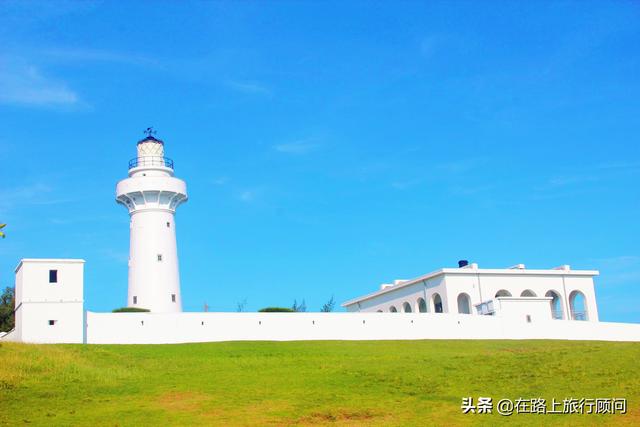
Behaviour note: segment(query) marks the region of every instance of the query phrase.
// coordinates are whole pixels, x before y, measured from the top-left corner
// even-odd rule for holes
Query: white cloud
[[[0,211],[8,210],[19,204],[33,204],[40,198],[50,193],[51,188],[41,183],[31,184],[31,185],[9,188],[0,189]]]
[[[596,167],[598,169],[618,171],[626,171],[635,172],[640,171],[640,162],[634,161],[636,162],[613,162],[605,163],[601,164]]]
[[[442,173],[454,175],[462,174],[478,167],[487,161],[483,158],[461,158],[448,162],[444,162],[436,165],[435,169]]]
[[[80,100],[77,94],[72,90],[67,87],[65,83],[51,79],[43,75],[37,67],[29,65],[0,63],[0,103],[33,106],[39,107],[54,106],[70,106],[78,104]]]
[[[474,196],[480,194],[486,194],[494,189],[494,185],[478,185],[474,186],[455,186],[450,189],[451,194],[458,196]]]
[[[151,57],[135,53],[90,49],[53,48],[42,51],[44,54],[55,59],[59,59],[65,61],[90,62],[104,62],[119,63],[137,65],[155,65],[159,62]]]
[[[279,144],[273,146],[274,150],[282,153],[291,154],[305,154],[318,149],[321,145],[317,140],[313,138],[305,139],[287,143]]]
[[[95,216],[86,216],[64,217],[54,217],[49,219],[49,223],[56,225],[74,225],[82,223],[88,223],[97,222],[104,223],[108,222],[127,223],[129,222],[126,218],[119,215],[97,215]]]
[[[559,187],[590,182],[594,182],[599,181],[599,178],[595,176],[579,175],[565,175],[551,178],[548,182],[549,185],[553,187]]]
[[[8,188],[0,190],[0,212],[7,212],[21,206],[30,205],[52,205],[71,201],[71,199],[55,197],[52,193],[52,188],[46,184],[38,183],[30,185]]]
[[[129,258],[129,253],[125,252],[116,251],[110,248],[108,248],[104,250],[103,251],[104,256],[116,262],[123,264],[128,264]]]
[[[414,179],[412,180],[401,180],[393,181],[390,186],[397,190],[405,190],[420,184],[424,182],[424,179]]]
[[[256,192],[252,190],[243,190],[245,191],[241,191],[238,195],[238,199],[244,202],[251,202],[255,199],[256,195]]]
[[[432,55],[436,50],[438,38],[432,35],[422,39],[420,42],[420,52],[423,56],[428,57]]]
[[[591,260],[601,272],[602,276],[601,280],[603,284],[616,285],[621,285],[633,283],[640,284],[640,256],[634,255],[622,255],[617,257],[602,258]]]
[[[272,95],[273,91],[268,87],[260,83],[252,81],[228,81],[226,84],[228,87],[238,92],[249,94]]]
[[[220,186],[224,185],[229,182],[229,181],[228,177],[222,176],[223,177],[219,177],[212,180],[212,183],[215,185]]]

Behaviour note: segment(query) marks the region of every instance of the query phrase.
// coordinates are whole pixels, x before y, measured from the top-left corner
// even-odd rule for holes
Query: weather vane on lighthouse
[[[148,137],[152,137],[158,132],[152,128],[154,127],[149,127],[142,133],[146,134]]]

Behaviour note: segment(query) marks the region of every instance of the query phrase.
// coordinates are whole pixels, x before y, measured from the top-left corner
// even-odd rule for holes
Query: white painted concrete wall
[[[15,330],[1,339],[6,340],[36,343],[82,343],[84,331],[83,324],[83,273],[84,261],[75,259],[22,259],[16,269]],[[49,270],[57,270],[57,282],[52,284],[49,280]]]
[[[19,303],[36,302],[83,301],[83,272],[84,260],[72,259],[22,259],[16,268],[16,293],[16,307]],[[49,283],[49,270],[57,270],[57,283]]]
[[[537,322],[542,320],[547,321],[553,320],[550,305],[551,297],[545,297],[539,298],[537,297],[502,297],[493,299],[497,316],[510,319],[517,321],[527,321],[527,315],[532,322]]]
[[[145,308],[155,312],[182,312],[176,233],[175,214],[169,211],[155,210],[145,210],[131,212],[130,229],[130,255],[128,273],[128,297],[126,306]]]
[[[449,275],[436,275],[422,280],[376,298],[384,298],[383,306],[395,305],[400,312],[394,313],[361,312],[343,313],[83,313],[83,260],[22,260],[16,271],[16,329],[0,339],[38,343],[151,344],[222,341],[263,340],[287,341],[292,340],[385,340],[426,339],[563,339],[619,341],[640,341],[640,324],[628,324],[587,321],[551,320],[548,298],[494,298],[498,315],[490,316],[457,313],[457,303],[451,300],[462,287],[468,289],[473,276],[463,275],[464,280],[448,281]],[[558,282],[558,275],[551,274],[540,286],[540,279],[510,285],[511,289],[532,287],[537,283],[542,290],[554,285],[563,298],[579,288],[596,307],[591,278],[586,283],[581,276]],[[417,313],[417,297],[430,301],[436,292],[441,293],[446,313],[426,313]],[[49,283],[49,269],[58,269],[59,282],[54,284]],[[381,301],[364,300],[360,308],[366,310],[372,309]],[[506,284],[498,281],[486,287],[489,295]],[[402,313],[402,303],[410,301],[414,307],[412,313]],[[469,293],[470,297],[480,299],[481,289]],[[590,305],[591,320],[598,315]],[[526,321],[526,314],[531,314],[531,322]]]
[[[87,312],[87,342],[94,344],[147,344],[258,340],[282,341],[297,340],[399,340],[422,339],[556,339],[622,341],[640,341],[640,324],[623,324],[600,322],[568,322],[560,320],[535,321],[531,323],[493,316],[478,316],[458,314],[410,313],[272,313],[101,313]]]
[[[73,302],[39,303],[33,302],[23,304],[20,310],[22,324],[19,341],[33,343],[83,343],[83,319],[84,311],[82,302]],[[54,321],[53,325],[48,324],[50,320]]]
[[[519,317],[481,316],[458,314],[414,313],[98,313],[86,312],[86,344],[150,344],[257,340],[281,341],[300,340],[401,340],[424,339],[555,339],[621,341],[640,341],[640,324],[630,324],[599,322],[570,322],[563,320],[540,319],[534,313],[531,324]],[[82,343],[82,313],[80,304],[46,303],[39,306],[33,302],[23,311],[25,323],[21,337],[9,336],[0,339],[39,343]],[[64,314],[57,316],[59,329],[50,328],[47,323],[53,312],[60,314],[62,309]]]

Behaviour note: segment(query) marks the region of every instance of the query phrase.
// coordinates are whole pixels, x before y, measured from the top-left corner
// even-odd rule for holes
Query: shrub
[[[147,312],[151,311],[149,309],[134,307],[122,307],[120,308],[115,309],[111,312],[115,313],[134,312]]]
[[[0,296],[0,331],[8,332],[14,329],[15,317],[15,312],[14,308],[15,304],[15,295],[14,288],[10,287],[6,287]]]
[[[280,307],[267,307],[259,310],[257,311],[262,312],[294,312],[296,311],[290,308]]]

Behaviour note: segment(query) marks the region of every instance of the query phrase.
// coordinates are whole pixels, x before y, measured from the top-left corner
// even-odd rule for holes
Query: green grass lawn
[[[561,424],[566,425],[617,424],[640,425],[640,343],[572,342],[560,341],[433,341],[304,342],[241,342],[171,345],[33,345],[6,343],[0,345],[0,425],[93,425],[309,425],[316,424],[357,425],[490,425],[510,422],[521,425]],[[513,416],[462,414],[460,408],[462,396],[502,398],[569,398],[624,397],[628,399],[628,415],[517,415]]]

